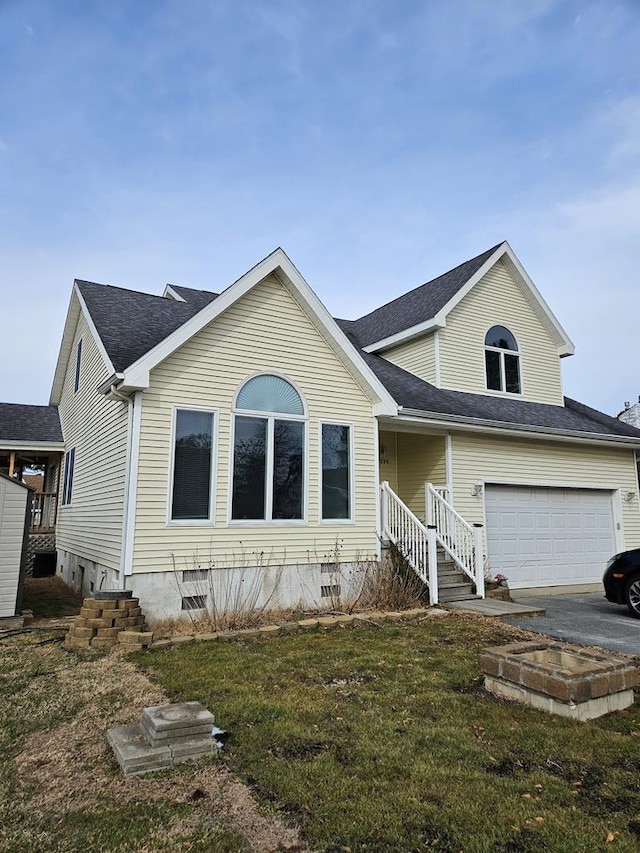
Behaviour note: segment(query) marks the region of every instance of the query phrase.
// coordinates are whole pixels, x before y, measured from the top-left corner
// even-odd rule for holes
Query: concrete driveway
[[[530,631],[541,633],[560,640],[587,646],[595,646],[640,656],[640,619],[633,618],[626,607],[609,603],[604,597],[602,591],[585,593],[522,596],[519,600],[517,591],[512,591],[513,600],[546,609],[545,615],[530,617],[509,617],[502,620]]]

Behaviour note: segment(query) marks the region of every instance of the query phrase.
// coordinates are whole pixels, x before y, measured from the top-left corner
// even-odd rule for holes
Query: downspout
[[[137,492],[142,396],[142,391],[136,391],[132,397],[124,395],[117,390],[116,386],[112,385],[108,395],[127,404],[128,408],[127,448],[126,452],[122,536],[119,582],[120,589],[126,589],[126,577],[132,574],[133,560],[133,540],[135,532],[135,516]]]

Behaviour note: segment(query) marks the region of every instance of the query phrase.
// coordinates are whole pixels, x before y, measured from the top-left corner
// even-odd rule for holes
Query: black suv
[[[607,564],[603,579],[606,599],[617,604],[626,604],[634,617],[640,618],[640,548],[620,553],[611,558]]]

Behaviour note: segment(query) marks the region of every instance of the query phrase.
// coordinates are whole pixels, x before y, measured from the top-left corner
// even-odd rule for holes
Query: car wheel
[[[629,579],[625,591],[625,599],[628,607],[632,615],[636,618],[640,618],[640,575],[637,575]]]

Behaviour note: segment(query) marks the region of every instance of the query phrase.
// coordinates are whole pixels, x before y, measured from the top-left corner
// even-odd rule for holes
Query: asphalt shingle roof
[[[610,435],[640,439],[640,431],[614,418],[566,397],[564,406],[536,403],[515,399],[440,389],[380,356],[362,351],[354,328],[357,324],[351,321],[336,320],[350,341],[359,350],[360,354],[397,403],[404,408],[467,419],[475,419],[502,423],[506,425]]]
[[[103,344],[116,372],[121,372],[140,358],[198,312],[200,308],[195,302],[181,302],[173,299],[85,281],[76,281]]]
[[[502,243],[500,243],[472,259],[397,298],[366,315],[354,321],[356,334],[363,347],[384,339],[433,318],[482,266]]]
[[[61,442],[63,440],[57,406],[44,406],[8,403],[0,403],[0,445],[4,441]]]
[[[614,436],[640,438],[640,430],[565,397],[565,406],[535,403],[521,400],[440,389],[393,364],[380,356],[364,352],[362,347],[429,319],[441,309],[498,248],[499,244],[480,255],[355,321],[336,320],[349,340],[398,404],[404,408],[472,420],[499,422],[516,427],[534,427],[556,431],[570,431]],[[186,302],[79,280],[78,285],[99,334],[116,371],[121,372],[215,299],[217,294],[171,285]]]
[[[220,294],[174,285],[169,286],[188,303],[196,307],[200,310],[216,298]]]

